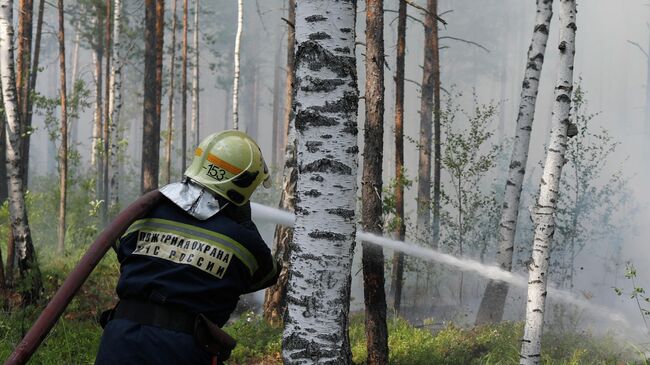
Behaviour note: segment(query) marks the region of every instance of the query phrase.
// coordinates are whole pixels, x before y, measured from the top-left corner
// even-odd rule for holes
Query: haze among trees
[[[6,359],[91,243],[120,212],[141,195],[181,179],[199,141],[226,128],[245,131],[258,141],[272,174],[273,187],[256,191],[252,201],[295,214],[294,227],[280,225],[275,216],[255,220],[281,266],[279,281],[264,292],[244,296],[225,329],[240,343],[228,364],[647,364],[650,305],[645,289],[649,280],[647,238],[650,123],[649,10],[643,2],[556,0],[263,0],[214,1],[178,0],[133,2],[117,0],[0,1],[0,160],[0,275],[0,354]],[[114,305],[119,266],[113,252],[107,253],[33,358],[34,363],[92,363],[102,329],[94,323],[101,311]]]

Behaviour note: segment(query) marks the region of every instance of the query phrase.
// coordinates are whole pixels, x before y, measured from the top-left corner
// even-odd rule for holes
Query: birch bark
[[[537,14],[531,44],[528,52],[527,65],[522,86],[520,102],[515,135],[504,196],[499,227],[499,242],[497,254],[497,262],[502,269],[511,271],[512,265],[516,227],[520,200],[527,162],[539,84],[550,28],[553,0],[537,0]],[[487,285],[476,319],[477,324],[501,322],[502,317],[509,286],[505,283],[491,280]]]
[[[575,49],[576,21],[576,0],[559,0],[560,38],[559,48],[560,60],[555,90],[555,101],[553,107],[552,127],[549,145],[542,176],[538,201],[534,209],[533,218],[535,225],[535,232],[533,246],[532,261],[529,265],[528,300],[526,310],[526,320],[520,358],[520,365],[535,365],[540,363],[541,357],[541,345],[547,286],[550,247],[555,229],[555,216],[562,168],[565,162],[565,156],[573,85],[573,76]]]
[[[20,111],[17,104],[17,96],[13,49],[13,0],[1,0],[0,5],[0,75],[6,120],[7,164],[9,199],[9,210],[14,243],[21,278],[27,282],[22,295],[25,304],[34,303],[40,295],[42,286],[41,275],[37,263],[28,222],[24,192],[24,183],[22,174],[21,137],[21,126]]]
[[[110,122],[110,133],[111,139],[110,160],[111,164],[110,169],[111,174],[110,183],[110,193],[109,215],[115,215],[119,209],[119,175],[120,171],[119,166],[119,120],[122,103],[122,97],[121,93],[122,83],[122,72],[123,62],[121,58],[121,20],[122,0],[114,0],[113,7],[113,22],[111,74],[110,81],[109,107],[111,111]]]
[[[298,176],[296,199],[296,222],[291,253],[287,294],[288,305],[283,338],[283,358],[286,364],[351,364],[351,353],[347,328],[348,322],[352,255],[355,242],[356,171],[358,150],[356,117],[358,105],[358,94],[356,81],[355,36],[356,0],[344,0],[333,2],[321,0],[298,0],[296,10],[296,69],[294,110],[295,118]]]
[[[238,10],[237,27],[235,43],[234,58],[234,68],[232,104],[233,122],[233,128],[238,131],[239,127],[238,100],[239,94],[240,62],[241,37],[243,29],[243,0],[238,0]]]
[[[295,212],[295,196],[297,177],[295,140],[296,140],[292,108],[295,74],[294,64],[295,36],[295,0],[289,0],[288,5],[287,56],[287,73],[285,87],[285,106],[283,124],[287,131],[283,130],[281,139],[284,143],[284,164],[282,193],[279,207],[284,210]],[[281,324],[287,306],[286,295],[291,245],[293,238],[293,228],[278,225],[275,231],[274,242],[274,256],[282,265],[278,281],[265,292],[264,316],[271,323],[277,325]]]

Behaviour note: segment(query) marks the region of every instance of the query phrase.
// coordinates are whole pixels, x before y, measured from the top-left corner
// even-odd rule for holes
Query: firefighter
[[[102,314],[104,330],[95,364],[209,364],[220,363],[226,356],[210,329],[224,325],[235,308],[241,294],[253,292],[270,286],[277,280],[278,266],[251,219],[250,196],[261,183],[268,188],[269,172],[258,146],[246,133],[232,130],[214,134],[204,139],[196,150],[193,162],[185,172],[183,180],[163,187],[159,190],[165,197],[144,218],[134,222],[121,238],[116,249],[121,273],[116,291],[120,300],[115,308]]]

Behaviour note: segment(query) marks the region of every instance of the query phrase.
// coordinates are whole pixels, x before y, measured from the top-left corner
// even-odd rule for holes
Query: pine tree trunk
[[[8,191],[6,163],[6,137],[5,133],[6,125],[6,121],[4,115],[4,113],[0,113],[0,180],[0,204],[4,204],[5,201],[8,197]]]
[[[418,239],[424,242],[431,242],[431,233],[429,228],[431,199],[431,163],[432,141],[432,120],[433,108],[435,61],[435,54],[434,49],[438,49],[437,40],[434,36],[434,28],[437,28],[436,20],[434,16],[437,5],[437,0],[428,0],[427,5],[428,12],[425,16],[425,32],[423,78],[421,86],[420,130],[418,147],[419,151],[418,174],[417,213],[416,227],[418,234]]]
[[[432,235],[432,245],[434,249],[438,248],[440,229],[441,169],[441,99],[440,95],[441,89],[440,66],[440,55],[439,34],[437,21],[434,17],[431,32],[431,50],[433,53],[433,109],[433,115],[434,139],[433,143],[434,153],[433,192],[433,222],[431,231]],[[437,17],[438,11],[438,0],[433,0],[429,5],[429,12],[432,16]],[[461,279],[463,274],[461,271]]]
[[[0,296],[2,302],[1,303],[1,308],[4,312],[8,310],[8,301],[7,288],[7,284],[3,262],[2,251],[0,247]]]
[[[645,100],[646,104],[645,117],[645,121],[644,132],[646,136],[650,136],[650,55],[646,57],[646,89]],[[650,53],[650,38],[649,40],[648,50]],[[650,26],[648,28],[650,31]]]
[[[96,24],[96,41],[94,45],[94,51],[93,58],[95,78],[95,108],[93,132],[93,140],[91,161],[97,172],[96,191],[97,199],[103,199],[103,195],[102,191],[103,185],[103,163],[104,157],[102,153],[103,149],[102,137],[103,125],[103,99],[102,95],[103,85],[103,75],[102,68],[104,52],[103,33],[103,19],[99,11],[97,11]]]
[[[281,155],[280,151],[281,149],[280,143],[281,129],[281,123],[280,106],[282,95],[280,92],[281,74],[281,66],[280,68],[281,61],[282,37],[279,37],[279,45],[275,55],[273,78],[273,90],[272,113],[272,155],[271,159],[273,166],[279,168],[281,163],[279,159]]]
[[[188,29],[188,0],[184,0],[183,27],[182,61],[182,75],[181,86],[182,100],[181,104],[182,112],[181,141],[182,153],[181,170],[183,173],[186,169],[187,157],[187,68],[188,46],[188,41],[187,37]]]
[[[168,185],[171,181],[171,170],[173,131],[174,107],[173,109],[175,88],[175,65],[176,43],[176,37],[177,19],[176,15],[177,11],[177,0],[173,0],[172,21],[171,53],[169,58],[170,70],[170,80],[168,104],[167,127],[167,133],[165,153],[165,167],[163,181]]]
[[[0,75],[5,113],[7,120],[7,164],[9,199],[9,211],[13,236],[21,279],[25,281],[22,294],[24,304],[33,304],[41,294],[42,284],[41,276],[36,258],[27,217],[24,192],[25,188],[22,174],[21,137],[22,130],[21,125],[20,110],[17,103],[17,94],[12,41],[14,33],[12,24],[13,18],[13,0],[1,0],[0,5]]]
[[[102,164],[102,199],[104,202],[101,209],[102,221],[106,225],[108,218],[108,205],[110,200],[109,183],[110,146],[110,132],[111,118],[110,95],[111,91],[110,87],[111,83],[111,31],[111,0],[106,0],[105,9],[106,13],[105,18],[106,27],[105,28],[105,94],[106,107],[104,109],[104,120],[102,136],[102,153],[103,157]]]
[[[549,145],[543,171],[538,201],[533,212],[533,219],[535,226],[535,231],[532,254],[532,261],[529,265],[528,297],[526,311],[526,320],[520,358],[520,365],[526,365],[539,364],[541,360],[541,345],[547,289],[548,271],[550,251],[555,229],[555,215],[559,191],[562,168],[565,162],[565,154],[567,142],[567,129],[570,122],[570,112],[573,83],[573,76],[575,49],[576,21],[576,0],[559,0],[560,42],[559,46],[560,56],[553,109],[552,127]]]
[[[72,56],[71,79],[71,93],[72,91],[71,99],[74,100],[77,98],[75,87],[77,83],[78,75],[79,58],[80,42],[80,36],[81,34],[78,28],[79,27],[75,27],[75,35]],[[68,123],[70,131],[70,145],[74,147],[78,139],[78,129],[77,125],[78,120],[75,116],[71,116]],[[77,109],[76,115],[79,111]]]
[[[158,39],[159,24],[157,20],[160,7],[165,6],[160,4],[163,1],[145,0],[145,45],[144,76],[144,99],[142,147],[141,193],[144,194],[158,188],[158,168],[160,133],[160,121],[158,111],[158,106],[161,86],[158,79],[158,47],[162,47],[162,43],[163,39]]]
[[[402,241],[405,239],[404,194],[404,186],[402,183],[404,179],[404,138],[403,133],[404,111],[404,83],[405,71],[406,29],[407,5],[406,0],[399,0],[398,21],[398,28],[396,56],[395,93],[396,91],[395,104],[395,177],[396,183],[395,192],[397,225],[395,235],[397,240]],[[393,262],[391,289],[390,295],[392,299],[393,310],[398,314],[400,311],[403,280],[404,262],[404,254],[396,251],[393,256]]]
[[[157,127],[156,138],[157,143],[156,156],[157,166],[158,166],[159,157],[160,135],[160,127],[162,112],[162,95],[163,73],[163,66],[164,50],[163,46],[164,42],[164,35],[165,5],[164,0],[156,0],[156,17],[155,36],[156,40],[155,53],[155,64],[156,68],[155,73],[155,94],[156,98],[155,111],[155,123]],[[156,183],[158,180],[158,172],[159,168],[156,166]]]
[[[296,134],[291,103],[293,99],[294,91],[293,86],[295,78],[294,60],[295,56],[295,0],[289,0],[288,20],[290,23],[287,30],[287,77],[285,85],[285,110],[283,123],[286,127],[286,136],[282,135],[282,141],[286,138],[285,149],[282,193],[279,208],[291,212],[295,212],[295,195],[297,178],[296,153]],[[281,325],[286,312],[287,300],[286,296],[291,248],[291,243],[293,239],[293,228],[282,226],[276,226],[274,241],[274,256],[282,265],[278,280],[275,285],[267,289],[265,294],[264,313],[266,320],[275,325]]]
[[[39,0],[39,10],[36,27],[36,34],[34,42],[33,58],[29,80],[29,92],[26,97],[26,106],[27,108],[25,116],[25,124],[27,129],[31,129],[33,105],[31,96],[31,92],[35,91],[37,78],[39,71],[40,50],[42,34],[44,11],[44,0]],[[30,147],[29,140],[24,141],[25,150],[23,156],[29,156]],[[25,161],[25,170],[28,175],[28,165],[29,161]]]
[[[199,0],[195,0],[194,28],[193,41],[194,52],[193,57],[194,55],[192,82],[192,119],[191,126],[193,142],[192,147],[198,146],[200,139],[199,112],[200,114],[199,105],[199,17],[200,5]]]
[[[223,104],[225,105],[224,110],[224,118],[223,129],[227,131],[229,124],[229,120],[231,119],[230,106],[231,98],[229,89],[227,87],[225,88],[224,89],[224,102]]]
[[[7,262],[5,270],[6,281],[8,287],[13,287],[14,283],[14,272],[16,257],[16,249],[14,237],[13,229],[10,223],[8,228],[7,247]],[[8,135],[6,131],[5,142],[8,147]],[[7,171],[7,183],[9,183],[9,171]]]
[[[19,0],[18,11],[18,37],[16,40],[17,45],[16,74],[17,102],[22,118],[23,142],[22,140],[23,147],[22,156],[26,156],[23,160],[23,167],[24,172],[23,177],[25,186],[28,186],[29,174],[29,149],[31,130],[31,119],[28,121],[25,117],[27,114],[30,89],[29,89],[31,53],[33,4],[33,0]]]
[[[296,10],[296,55],[295,118],[298,176],[296,196],[296,222],[290,258],[289,281],[287,288],[287,312],[283,337],[283,358],[286,364],[352,364],[348,332],[351,268],[356,233],[355,220],[357,156],[357,120],[358,94],[356,82],[355,31],[356,0],[344,0],[325,3],[321,0],[298,0]]]
[[[250,86],[252,90],[251,91],[251,122],[247,132],[253,139],[258,139],[259,117],[260,96],[259,83],[259,68],[256,64],[253,68],[253,78],[252,82]]]
[[[552,0],[537,0],[537,15],[531,43],[528,54],[527,65],[523,81],[515,137],[509,167],[508,179],[505,188],[504,202],[501,209],[501,215],[499,227],[499,244],[497,254],[497,261],[502,269],[511,271],[512,265],[516,227],[520,200],[527,162],[531,134],[539,85],[549,32],[552,15]],[[477,316],[476,323],[480,324],[501,322],[508,291],[508,284],[491,280],[487,284]]]
[[[366,48],[365,63],[366,67],[364,149],[363,155],[362,194],[362,227],[367,232],[382,235],[382,203],[381,194],[383,185],[382,181],[384,102],[384,73],[383,0],[366,0]],[[386,318],[386,300],[384,286],[384,257],[382,248],[368,243],[362,242],[362,256],[365,310],[365,322],[368,356],[366,364],[371,365],[382,365],[388,363],[387,327]]]
[[[63,253],[65,248],[66,212],[67,186],[68,160],[68,136],[67,113],[67,97],[65,50],[64,15],[63,0],[58,0],[59,33],[58,31],[59,51],[60,83],[61,115],[61,126],[60,130],[61,138],[61,143],[59,151],[59,164],[60,190],[58,231],[58,249],[59,253]]]
[[[239,96],[240,60],[241,39],[243,28],[243,0],[238,0],[238,9],[237,28],[235,45],[234,56],[234,70],[232,98],[233,129],[238,130],[239,126],[238,100]]]
[[[120,48],[121,24],[121,0],[114,0],[112,48],[111,57],[112,57],[111,66],[109,105],[111,111],[110,124],[111,147],[110,154],[110,170],[111,174],[110,183],[110,193],[109,216],[116,214],[119,209],[119,177],[120,173],[119,164],[119,142],[120,126],[119,122],[120,112],[122,105],[122,97],[121,93],[122,87],[122,72],[123,62],[121,58]]]
[[[289,125],[291,123],[293,112],[294,89],[295,75],[295,45],[296,41],[295,34],[295,14],[296,0],[288,0],[289,4],[288,19],[289,22],[287,30],[287,63],[286,68],[287,70],[285,83],[284,116],[284,130],[282,134],[283,139],[282,144],[284,146],[288,145]]]

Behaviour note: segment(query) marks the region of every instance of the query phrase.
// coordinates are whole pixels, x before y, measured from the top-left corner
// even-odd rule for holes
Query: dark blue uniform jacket
[[[236,307],[240,294],[256,291],[271,285],[277,280],[278,269],[269,249],[261,237],[252,221],[235,217],[227,210],[236,208],[231,206],[204,221],[198,220],[179,208],[166,198],[150,212],[146,218],[136,221],[122,237],[117,252],[122,271],[117,288],[119,298],[134,298],[168,304],[191,313],[202,313],[221,327]]]
[[[241,294],[255,291],[271,285],[277,280],[278,269],[269,249],[250,220],[250,210],[242,216],[240,208],[230,206],[205,221],[196,219],[165,198],[144,218],[134,222],[120,240],[117,252],[121,267],[121,274],[117,288],[120,299],[137,299],[159,303],[193,314],[202,313],[221,327],[226,322],[233,311]],[[113,319],[105,327],[95,365],[144,364],[214,364],[212,356],[197,345],[192,335],[121,319]]]

